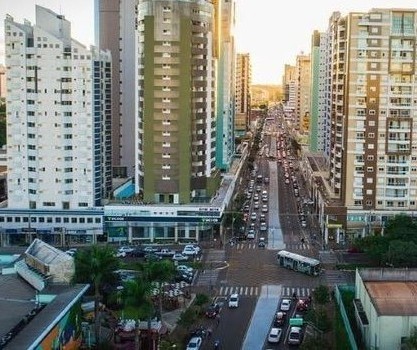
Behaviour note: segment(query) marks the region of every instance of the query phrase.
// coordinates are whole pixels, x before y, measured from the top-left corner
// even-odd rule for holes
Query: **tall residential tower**
[[[111,58],[109,52],[101,52],[95,47],[88,48],[71,38],[71,25],[64,17],[40,6],[36,6],[36,25],[31,25],[27,20],[23,24],[15,22],[11,16],[6,16],[5,29],[7,83],[7,123],[8,131],[7,144],[8,166],[8,208],[37,209],[82,209],[102,205],[102,200],[108,197],[111,187],[110,91],[111,87]]]
[[[250,90],[252,75],[251,69],[250,54],[248,53],[237,53],[236,70],[236,125],[238,129],[244,123],[247,132],[249,130],[250,118],[250,109],[251,101]]]
[[[215,20],[215,8],[211,1],[186,1],[140,0],[137,9],[137,101],[135,186],[137,193],[142,192],[145,202],[162,203],[185,204],[201,198],[209,198],[216,192],[219,182],[219,174],[215,165],[216,125],[216,99]]]

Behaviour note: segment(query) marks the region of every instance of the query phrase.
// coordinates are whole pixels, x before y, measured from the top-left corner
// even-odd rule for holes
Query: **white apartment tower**
[[[109,53],[100,51],[94,47],[88,48],[71,38],[71,25],[64,17],[40,6],[36,6],[36,24],[15,22],[11,16],[7,16],[5,20],[6,65],[7,75],[7,117],[8,191],[8,208],[68,210],[83,209],[102,205],[102,200],[108,196],[111,189],[111,150],[110,129],[111,58]]]

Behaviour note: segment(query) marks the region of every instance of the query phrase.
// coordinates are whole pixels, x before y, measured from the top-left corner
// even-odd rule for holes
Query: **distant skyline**
[[[300,52],[309,53],[310,49],[311,36],[314,30],[324,31],[327,27],[329,18],[334,11],[339,11],[344,15],[350,12],[366,12],[373,8],[417,8],[417,0],[343,0],[338,2],[333,0],[320,0],[313,2],[308,2],[304,0],[294,0],[283,3],[277,0],[236,0],[236,28],[235,32],[237,53],[250,53],[252,65],[252,84],[280,84],[285,64],[295,64],[296,57]],[[0,63],[4,64],[4,21],[6,14],[10,14],[18,22],[22,22],[24,18],[35,24],[35,4],[39,4],[65,16],[72,23],[72,36],[83,44],[88,46],[94,43],[94,0],[20,0],[12,1],[2,1],[0,8]]]

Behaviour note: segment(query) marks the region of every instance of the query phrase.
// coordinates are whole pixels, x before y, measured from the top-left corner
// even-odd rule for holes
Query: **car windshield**
[[[300,334],[297,332],[291,332],[289,336],[291,339],[298,339],[300,338]]]
[[[237,297],[232,297],[231,296],[230,301],[234,302],[237,301]]]

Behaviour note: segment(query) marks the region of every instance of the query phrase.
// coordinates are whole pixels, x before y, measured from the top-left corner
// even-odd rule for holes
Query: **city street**
[[[352,280],[352,274],[333,270],[324,270],[320,276],[315,277],[281,267],[277,263],[277,253],[280,248],[307,256],[322,259],[326,266],[335,265],[336,257],[332,252],[319,252],[320,243],[313,240],[310,225],[314,224],[314,218],[303,219],[310,214],[302,201],[308,196],[302,185],[302,181],[297,171],[298,165],[296,157],[291,154],[285,143],[285,137],[279,135],[271,125],[267,125],[268,134],[263,137],[262,151],[256,160],[257,170],[256,180],[252,181],[248,187],[244,185],[240,188],[254,188],[244,195],[250,198],[248,202],[249,210],[246,230],[248,234],[252,229],[255,234],[255,238],[224,245],[224,250],[209,250],[205,256],[206,266],[219,266],[205,271],[199,276],[196,285],[207,287],[207,291],[217,300],[224,304],[221,314],[221,321],[218,327],[214,327],[212,339],[220,339],[224,349],[246,349],[250,350],[261,349],[285,349],[289,346],[284,344],[288,334],[288,321],[285,327],[279,345],[270,345],[266,340],[275,314],[283,297],[291,297],[294,293],[301,298],[310,296],[315,288],[321,284],[331,285]],[[257,193],[269,193],[268,201],[269,211],[264,219],[269,225],[269,234],[265,235],[259,231],[261,210]],[[284,148],[288,159],[280,162],[266,158],[274,144],[280,145],[281,153]],[[233,293],[239,293],[241,300],[239,308],[230,310],[227,306],[227,298]],[[258,243],[260,237],[266,238],[266,247],[259,247]],[[270,178],[268,185],[258,179],[258,175]],[[205,342],[203,349],[212,349],[212,342]],[[295,312],[294,304],[288,313],[292,316]],[[254,220],[250,218],[251,213],[256,213]],[[305,227],[302,226],[302,221],[306,221]]]

